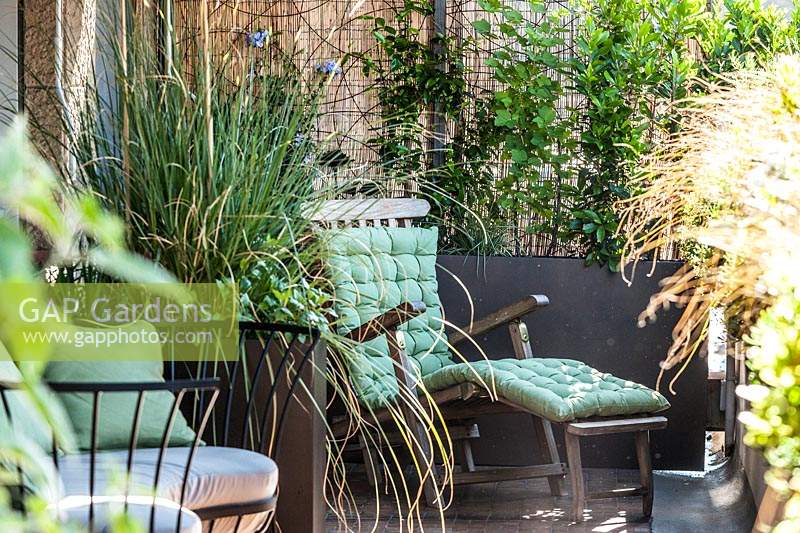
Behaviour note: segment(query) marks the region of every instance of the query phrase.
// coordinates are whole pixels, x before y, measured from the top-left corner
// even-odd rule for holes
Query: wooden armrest
[[[471,327],[465,327],[461,329],[467,334],[457,331],[449,335],[449,342],[453,346],[464,341],[470,336],[478,336],[526,315],[539,308],[549,305],[549,299],[543,295],[529,295],[521,300],[505,307],[473,323]]]
[[[381,315],[372,319],[346,334],[345,337],[358,342],[366,342],[395,329],[400,325],[425,312],[427,306],[422,302],[404,302],[396,307],[385,312]]]

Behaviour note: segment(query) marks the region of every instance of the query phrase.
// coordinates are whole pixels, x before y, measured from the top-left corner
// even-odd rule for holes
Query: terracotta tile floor
[[[447,528],[443,529],[437,513],[427,509],[423,511],[422,525],[425,532],[479,532],[494,533],[541,532],[546,533],[559,531],[613,533],[638,533],[651,531],[650,522],[642,517],[640,497],[588,501],[584,523],[578,524],[571,523],[568,514],[570,503],[569,496],[555,498],[551,496],[545,478],[457,487],[453,503],[445,514]],[[383,495],[376,513],[376,499],[366,482],[362,481],[363,473],[353,472],[349,482],[358,502],[358,517],[355,512],[349,514],[347,527],[340,525],[331,514],[327,522],[329,532],[359,531],[402,532],[409,531],[401,522],[391,496]],[[587,469],[586,474],[589,492],[638,485],[638,472],[625,470]],[[565,480],[564,487],[569,493],[569,483]]]

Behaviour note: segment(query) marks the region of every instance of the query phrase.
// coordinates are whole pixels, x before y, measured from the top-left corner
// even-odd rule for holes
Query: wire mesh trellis
[[[293,2],[254,0],[208,0],[210,35],[217,53],[228,52],[234,59],[233,68],[239,68],[244,60],[269,61],[276,50],[292,56],[296,67],[309,76],[314,76],[316,67],[328,60],[340,61],[347,56],[374,52],[375,42],[370,30],[370,22],[361,18],[368,14],[379,15],[384,12],[383,2],[355,2],[348,0],[301,0]],[[366,143],[381,116],[377,100],[370,90],[370,81],[362,75],[359,65],[354,62],[345,62],[342,66],[343,73],[332,80],[321,108],[316,133],[321,137],[335,137],[333,142],[357,164],[369,164],[377,161],[377,154]],[[200,34],[202,23],[198,0],[175,0],[175,26],[179,41],[184,43],[185,60],[191,60],[193,38]],[[248,42],[247,35],[259,31],[268,31],[270,38],[263,48],[255,47]]]
[[[478,0],[454,0],[447,2],[448,15],[447,30],[449,35],[462,42],[469,40],[478,44],[465,49],[464,60],[468,93],[475,98],[502,90],[503,86],[495,78],[486,60],[499,50],[515,44],[505,41],[481,39],[472,23],[482,19],[498,23],[502,22],[499,16],[488,14],[479,4]],[[505,232],[513,254],[520,255],[573,257],[583,255],[574,243],[564,242],[552,235],[529,231],[543,220],[530,211],[519,215],[516,220],[508,220]],[[536,25],[543,17],[558,13],[561,25],[568,30],[564,36],[564,45],[554,52],[561,58],[567,60],[574,58],[574,42],[578,24],[577,17],[569,9],[570,0],[550,0],[545,3],[546,13],[533,12],[527,0],[511,0],[505,3],[521,13],[525,19]],[[564,87],[564,93],[555,109],[560,119],[565,119],[570,111],[582,107],[582,96],[568,89],[568,84],[562,73],[550,69],[545,73]],[[509,162],[494,161],[491,165],[495,179],[505,178],[510,166]],[[540,171],[542,180],[555,181],[557,189],[560,184],[551,167],[545,164]],[[453,136],[458,125],[454,122],[448,129],[449,135]],[[462,120],[467,121],[472,119],[468,111]],[[576,130],[571,133],[577,138],[581,133]]]
[[[174,0],[175,24],[179,40],[202,34],[201,5],[205,1],[208,9],[209,35],[216,49],[243,61],[254,56],[267,62],[275,50],[291,51],[294,63],[300,71],[313,75],[315,67],[327,60],[340,60],[365,54],[375,57],[379,52],[371,21],[364,16],[382,17],[391,22],[396,8],[402,6],[403,0],[302,0],[291,2],[272,0]],[[373,80],[363,74],[359,61],[346,61],[342,66],[343,72],[333,80],[328,89],[317,124],[318,136],[329,138],[351,159],[356,167],[377,173],[381,173],[380,156],[368,140],[381,133],[382,113]],[[473,99],[502,89],[485,60],[506,43],[479,39],[472,23],[480,19],[492,19],[475,0],[439,0],[438,7],[446,10],[446,34],[459,42],[470,41],[479,44],[467,47],[463,56],[468,93]],[[502,230],[508,243],[506,252],[515,255],[564,256],[582,256],[582,251],[574,242],[562,242],[558,236],[531,231],[541,222],[531,211],[506,221]],[[549,14],[559,9],[562,24],[567,29],[564,46],[556,53],[567,60],[573,57],[578,21],[569,8],[570,0],[550,0],[545,3]],[[562,118],[582,105],[581,96],[569,90],[558,72],[548,73],[566,88],[555,110]],[[446,144],[455,138],[460,122],[471,120],[469,107],[459,120],[446,120],[442,141]],[[525,0],[510,0],[510,4],[534,24],[545,15],[533,11]],[[434,17],[419,16],[420,39],[429,40],[434,34]],[[250,33],[265,30],[270,33],[270,44],[261,48],[252,46],[247,37]],[[508,171],[509,163],[493,160],[489,166],[496,180],[502,179]],[[420,123],[428,136],[433,128],[432,113],[423,113]],[[400,196],[409,195],[408,182],[399,183],[393,190],[390,181],[390,193]],[[545,166],[541,170],[542,180],[557,181],[552,169]],[[189,54],[195,53],[190,46],[185,48]],[[421,145],[430,147],[428,140]]]

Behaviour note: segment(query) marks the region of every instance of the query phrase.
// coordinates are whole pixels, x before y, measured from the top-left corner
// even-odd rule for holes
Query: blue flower
[[[299,147],[304,141],[305,140],[305,136],[301,133],[297,133],[294,138],[293,143],[294,147]]]
[[[247,43],[251,46],[257,48],[264,48],[270,36],[269,30],[258,30],[260,31],[252,32],[247,34]]]
[[[320,64],[321,63],[316,64],[315,68],[318,73],[332,76],[334,78],[343,74],[343,70],[342,69],[335,60],[329,59]]]

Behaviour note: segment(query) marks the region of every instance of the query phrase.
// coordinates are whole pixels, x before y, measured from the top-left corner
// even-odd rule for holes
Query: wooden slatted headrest
[[[388,198],[386,199],[351,199],[326,201],[310,218],[315,222],[331,222],[342,221],[346,222],[362,220],[396,220],[426,217],[430,210],[430,205],[426,200],[409,198]]]

